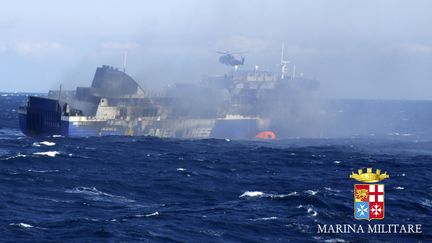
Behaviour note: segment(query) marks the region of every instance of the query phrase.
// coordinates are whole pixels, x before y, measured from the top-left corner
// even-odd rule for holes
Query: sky
[[[432,1],[394,1],[384,0],[364,1],[334,0],[321,1],[301,0],[296,1],[284,0],[257,1],[253,0],[208,0],[156,1],[136,0],[48,1],[0,0],[0,91],[18,91],[45,92],[62,84],[65,89],[73,89],[77,86],[90,86],[96,67],[106,64],[122,68],[124,51],[128,55],[126,71],[146,89],[154,89],[178,82],[199,82],[204,75],[213,75],[226,73],[231,68],[218,63],[218,51],[247,51],[244,69],[251,69],[257,64],[260,70],[276,71],[280,58],[281,43],[285,43],[285,56],[290,62],[290,70],[295,63],[297,72],[320,81],[320,92],[323,96],[333,98],[398,99],[432,99],[432,32],[429,27],[432,22]]]

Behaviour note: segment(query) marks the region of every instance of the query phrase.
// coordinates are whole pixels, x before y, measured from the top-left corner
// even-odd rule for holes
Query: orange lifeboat
[[[274,132],[270,131],[264,131],[259,133],[254,137],[256,138],[270,140],[275,140],[276,138],[276,134]]]

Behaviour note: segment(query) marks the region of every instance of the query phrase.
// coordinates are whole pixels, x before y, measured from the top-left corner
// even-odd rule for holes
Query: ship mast
[[[280,73],[280,79],[284,79],[285,77],[288,73],[288,67],[289,61],[285,60],[284,59],[284,43],[282,43],[281,53],[280,68],[281,68]]]
[[[294,80],[296,75],[296,65],[294,65],[293,68],[292,80]]]
[[[127,51],[124,52],[123,65],[123,72],[126,72],[126,68],[127,58]]]
[[[58,100],[60,103],[62,89],[62,84],[60,84],[58,95]]]

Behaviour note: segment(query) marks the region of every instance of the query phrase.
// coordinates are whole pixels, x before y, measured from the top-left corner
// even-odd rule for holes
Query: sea
[[[18,107],[26,102],[26,93],[0,93],[0,241],[11,242],[271,242],[432,242],[432,101],[337,100],[329,104],[328,112],[337,126],[333,126],[332,132],[317,138],[294,137],[272,141],[217,139],[190,140],[119,136],[74,138],[58,137],[32,138],[24,136],[18,128],[17,113]],[[350,173],[366,168],[380,169],[389,173],[389,178],[381,182],[385,187],[385,216],[383,220],[358,220],[354,218],[353,187],[357,182],[349,178]],[[337,224],[363,225],[386,224],[421,224],[422,233],[320,233],[317,225],[333,225]]]

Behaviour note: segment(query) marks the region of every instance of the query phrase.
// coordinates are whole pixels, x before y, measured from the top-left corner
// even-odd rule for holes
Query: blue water
[[[432,140],[426,136],[432,116],[426,118],[413,102],[404,106],[403,110],[411,111],[410,120],[413,127],[400,127],[403,131],[396,131],[383,138],[356,135],[347,138],[289,139],[271,142],[205,139],[201,140],[182,140],[141,137],[122,137],[56,138],[36,139],[25,137],[17,130],[15,106],[25,101],[25,96],[19,95],[0,96],[0,237],[2,241],[78,241],[82,242],[107,241],[243,242],[247,241],[264,242],[323,242],[406,241],[427,241],[432,239],[432,186],[431,182]],[[353,180],[348,178],[351,172],[364,167],[380,168],[391,175],[385,182],[385,220],[370,223],[422,224],[423,234],[386,234],[382,235],[352,234],[317,234],[317,224],[355,223],[367,224],[353,218]],[[432,107],[431,103],[421,103],[426,107]],[[344,107],[344,113],[349,113],[350,108]],[[402,106],[397,101],[393,106]]]

